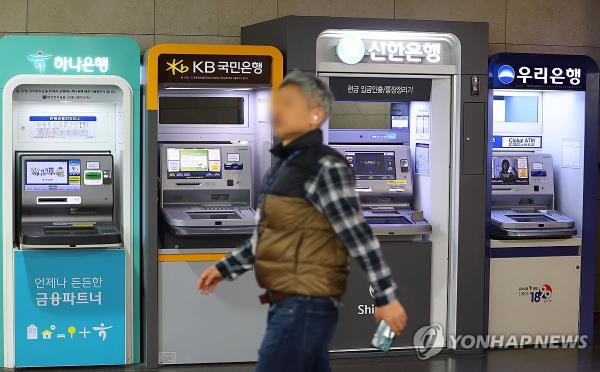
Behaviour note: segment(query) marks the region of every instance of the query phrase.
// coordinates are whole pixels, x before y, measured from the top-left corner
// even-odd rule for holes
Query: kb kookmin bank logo
[[[511,83],[514,81],[515,77],[515,70],[509,65],[502,65],[498,70],[497,74],[498,80],[502,83],[506,85]]]

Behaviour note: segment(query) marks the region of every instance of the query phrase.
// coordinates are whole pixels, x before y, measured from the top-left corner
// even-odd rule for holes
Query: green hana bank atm
[[[118,365],[139,362],[139,166],[139,99],[140,91],[139,48],[133,39],[123,37],[23,36],[5,36],[0,39],[0,83],[3,88],[1,109],[2,117],[2,254],[3,365],[7,367]]]

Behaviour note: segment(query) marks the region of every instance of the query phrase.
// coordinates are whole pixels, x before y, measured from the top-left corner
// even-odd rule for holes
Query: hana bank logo
[[[44,72],[46,68],[46,61],[53,57],[51,56],[53,55],[44,55],[42,51],[41,50],[36,53],[37,54],[32,54],[28,55],[28,60],[33,63],[34,68],[40,73]]]
[[[502,65],[498,70],[497,76],[499,81],[504,84],[506,85],[512,83],[515,78],[515,70],[509,65]]]
[[[189,66],[188,66],[183,63],[183,58],[182,60],[178,60],[174,58],[171,62],[167,62],[167,66],[166,71],[171,73],[175,77],[176,73],[183,74],[189,71]]]

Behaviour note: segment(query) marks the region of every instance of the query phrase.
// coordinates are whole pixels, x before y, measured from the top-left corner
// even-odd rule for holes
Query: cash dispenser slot
[[[114,197],[112,177],[113,159],[109,153],[22,153],[17,155],[21,170],[18,184],[20,188],[19,219],[19,245],[21,249],[60,248],[114,248],[123,246],[121,234],[114,220]],[[88,164],[101,169],[86,169]]]
[[[64,224],[62,225],[44,225],[43,227],[44,231],[48,233],[57,232],[69,231],[86,232],[93,232],[96,230],[94,224]]]
[[[538,223],[551,222],[555,221],[555,220],[547,216],[542,214],[528,215],[521,215],[515,214],[513,215],[507,215],[507,217],[517,222],[523,222]]]

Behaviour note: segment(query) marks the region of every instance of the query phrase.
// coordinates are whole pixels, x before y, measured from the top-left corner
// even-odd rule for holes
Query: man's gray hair
[[[302,93],[309,102],[312,108],[316,108],[320,107],[324,110],[325,114],[324,120],[328,117],[331,111],[334,98],[328,86],[324,82],[314,75],[295,70],[287,74],[280,86],[282,88],[289,85],[296,86]]]

